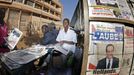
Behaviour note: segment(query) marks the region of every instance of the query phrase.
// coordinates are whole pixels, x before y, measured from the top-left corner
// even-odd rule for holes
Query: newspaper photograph
[[[16,46],[20,39],[23,33],[22,33],[19,29],[15,28],[11,31],[12,32],[8,34],[10,35],[6,38],[5,39],[8,45],[9,49],[12,49],[10,50],[14,49],[15,45]]]
[[[126,0],[117,0],[118,2],[119,8],[121,12],[122,18],[125,19],[130,20],[134,20],[134,18],[132,14],[130,9]]]
[[[134,38],[134,28],[133,27],[125,26],[124,29],[124,38]]]
[[[123,24],[113,23],[103,22],[99,22],[91,21],[90,24],[90,28],[89,35],[90,39],[89,44],[89,54],[105,54],[106,47],[108,44],[112,44],[114,47],[115,54],[122,54],[123,48],[123,26],[124,26]]]
[[[106,49],[107,51],[108,46],[113,47],[114,52],[112,53],[115,54],[122,54],[123,50],[123,42],[105,42],[107,41],[103,42],[92,41],[90,45],[90,46],[89,50],[92,50],[88,52],[90,53],[88,54],[97,54],[101,55],[102,54],[106,54]]]
[[[107,51],[107,54],[103,55],[90,55],[88,56],[87,71],[88,72],[92,75],[108,75],[115,74],[119,74],[120,68],[121,67],[122,55],[113,54],[109,54]]]
[[[118,7],[118,5],[117,0],[88,0],[88,5],[91,6],[95,6],[99,5],[100,6],[113,7]]]

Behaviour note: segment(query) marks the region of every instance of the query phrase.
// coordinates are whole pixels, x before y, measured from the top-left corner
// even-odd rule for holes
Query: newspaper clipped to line
[[[23,33],[19,30],[20,29],[15,28],[11,31],[12,32],[8,34],[10,35],[6,38],[5,39],[8,45],[9,49],[12,49],[10,50],[14,49],[14,48],[17,44],[21,37]]]

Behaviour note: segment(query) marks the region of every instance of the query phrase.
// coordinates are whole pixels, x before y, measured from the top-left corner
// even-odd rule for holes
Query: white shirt
[[[106,69],[108,67],[109,59],[110,61],[110,70],[112,68],[113,60],[114,59],[110,59],[106,58]]]
[[[71,41],[75,43],[77,43],[77,38],[76,33],[72,30],[68,29],[66,33],[64,30],[65,29],[61,29],[59,32],[58,36],[57,37],[56,41],[60,41],[59,42],[64,40],[65,41]],[[71,51],[74,53],[75,51],[75,44],[71,45],[71,44],[64,43],[62,46],[63,48]]]

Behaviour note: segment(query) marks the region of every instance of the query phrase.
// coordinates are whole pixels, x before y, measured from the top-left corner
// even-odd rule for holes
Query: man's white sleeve
[[[77,43],[77,36],[75,32],[74,31],[73,37],[74,38],[72,38],[74,43]]]
[[[58,42],[62,40],[60,39],[61,35],[61,30],[60,30],[58,35],[56,39],[57,42],[58,40]]]

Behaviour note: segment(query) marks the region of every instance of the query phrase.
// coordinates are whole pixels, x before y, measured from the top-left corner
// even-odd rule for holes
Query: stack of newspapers
[[[47,54],[47,50],[45,46],[43,46],[37,45],[37,46],[22,50],[15,50],[8,53],[5,53],[2,57],[1,59],[3,63],[4,62],[9,68],[10,69],[15,69],[20,67],[24,64],[26,64],[30,62],[43,56],[46,54]]]

